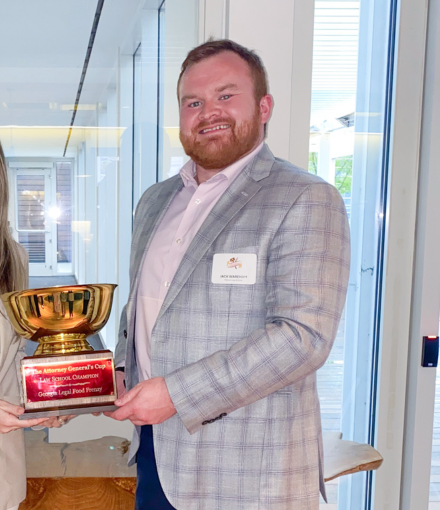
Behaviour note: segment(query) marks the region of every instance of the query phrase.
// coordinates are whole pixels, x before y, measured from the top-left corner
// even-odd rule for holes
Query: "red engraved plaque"
[[[59,356],[55,361],[49,361],[49,359],[27,358],[22,362],[22,370],[24,387],[25,409],[37,409],[97,403],[113,402],[116,398],[113,355],[106,353],[96,352],[92,354],[75,356]]]

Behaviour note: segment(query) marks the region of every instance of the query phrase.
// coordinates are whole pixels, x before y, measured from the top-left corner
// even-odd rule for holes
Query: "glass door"
[[[52,205],[51,180],[51,169],[17,169],[15,179],[16,219],[16,228],[18,236],[18,242],[27,250],[29,257],[29,270],[30,276],[50,276],[56,273],[56,261],[53,257],[53,250],[57,248],[53,240],[53,232],[58,216],[57,207]]]
[[[440,373],[437,369],[436,382],[435,405],[433,433],[432,451],[431,466],[430,491],[429,500],[429,510],[436,510],[440,509]]]
[[[356,0],[348,1],[316,0],[315,5],[311,115],[310,128],[309,171],[319,176],[336,187],[344,199],[350,224],[351,238],[351,271],[346,305],[333,349],[326,363],[318,373],[318,384],[324,433],[342,433],[343,439],[373,444],[371,416],[375,401],[376,382],[375,378],[376,354],[378,350],[383,263],[383,233],[386,204],[384,200],[387,177],[387,165],[383,155],[387,145],[387,134],[390,128],[387,112],[387,99],[390,88],[389,66],[393,56],[388,51],[391,29],[389,0]],[[365,499],[371,487],[367,473],[362,473],[340,478],[326,484],[329,504],[322,507],[343,510],[365,508]]]

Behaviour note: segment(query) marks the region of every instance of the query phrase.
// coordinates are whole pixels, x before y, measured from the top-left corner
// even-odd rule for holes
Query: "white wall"
[[[289,160],[290,121],[292,70],[293,36],[294,4],[291,0],[277,1],[268,9],[267,0],[237,0],[230,3],[229,22],[229,37],[244,46],[256,50],[262,59],[268,73],[270,90],[274,98],[274,108],[268,131],[268,144],[274,154],[278,157]],[[249,22],[244,22],[247,18]]]

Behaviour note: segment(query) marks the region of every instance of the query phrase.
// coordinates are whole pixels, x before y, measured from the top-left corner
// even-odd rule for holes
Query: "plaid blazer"
[[[154,428],[154,446],[161,484],[171,504],[179,510],[310,510],[319,508],[319,488],[325,498],[320,410],[315,374],[330,352],[344,305],[349,272],[349,230],[344,203],[336,189],[319,178],[273,156],[265,145],[227,189],[210,213],[185,254],[172,282],[152,332],[151,367],[153,376],[163,376],[177,411],[175,416]],[[125,361],[127,386],[131,389],[138,381],[134,348],[136,295],[144,256],[157,227],[173,198],[184,185],[178,175],[148,189],[139,202],[135,218],[131,254],[129,300],[122,314],[116,362]],[[213,256],[218,253],[251,253],[257,256],[256,284],[251,285],[215,284],[211,282]],[[136,428],[131,448],[132,464],[139,444],[139,432]]]

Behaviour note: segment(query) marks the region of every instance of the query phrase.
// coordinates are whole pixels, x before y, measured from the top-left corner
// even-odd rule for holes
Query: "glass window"
[[[142,54],[142,45],[140,42],[133,55],[133,159],[132,163],[133,197],[133,207],[135,207],[135,198],[139,198],[143,189],[142,180],[142,131],[143,123],[142,119],[143,107],[143,97]]]
[[[429,501],[429,510],[437,510],[440,506],[440,372],[437,368],[436,381],[435,404],[434,416],[432,449],[431,466],[430,488]]]
[[[10,226],[15,237],[29,252],[32,287],[80,283],[118,283],[111,316],[101,334],[102,343],[112,349],[116,344],[120,314],[128,298],[129,286],[128,274],[133,212],[142,193],[158,180],[177,172],[183,162],[184,155],[178,137],[178,111],[175,87],[183,57],[198,41],[198,2],[194,0],[151,2],[144,0],[128,0],[123,4],[116,2],[85,2],[79,10],[74,2],[55,3],[42,15],[35,3],[25,13],[15,4],[2,2],[3,16],[11,21],[8,31],[3,30],[0,38],[8,49],[1,57],[0,94],[0,138],[7,158],[11,189]],[[9,44],[8,34],[21,33],[24,26],[28,35],[18,44]]]
[[[187,0],[179,2],[166,0],[160,10],[159,40],[160,44],[159,61],[159,117],[158,124],[159,128],[158,137],[158,181],[164,180],[176,174],[188,159],[181,145],[179,137],[179,111],[177,98],[176,87],[182,64],[189,50],[196,46],[198,42],[198,23],[196,2]]]
[[[159,49],[158,54],[158,117],[157,125],[158,123],[157,156],[157,181],[163,180],[164,154],[165,147],[168,149],[168,136],[165,129],[165,123],[164,119],[165,111],[164,103],[165,99],[165,78],[166,56],[166,1],[164,0],[159,9],[158,38],[158,45]],[[163,145],[165,141],[167,145]]]

